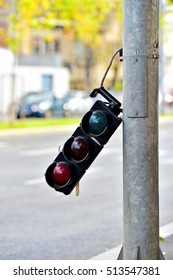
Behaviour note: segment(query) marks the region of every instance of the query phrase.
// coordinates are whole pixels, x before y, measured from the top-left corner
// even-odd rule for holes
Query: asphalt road
[[[48,166],[53,160],[58,152],[58,147],[64,143],[74,130],[62,131],[56,130],[43,133],[39,133],[10,136],[6,136],[0,137],[0,237],[0,259],[72,259],[88,259],[94,256],[122,243],[123,226],[122,220],[123,212],[122,191],[123,193],[122,177],[122,125],[118,129],[82,179],[80,185],[80,196],[76,198],[74,190],[69,196],[56,192],[45,183],[44,176],[45,171]],[[163,225],[173,221],[173,198],[172,194],[173,162],[173,121],[161,123],[160,128],[159,146],[160,166],[160,224]]]

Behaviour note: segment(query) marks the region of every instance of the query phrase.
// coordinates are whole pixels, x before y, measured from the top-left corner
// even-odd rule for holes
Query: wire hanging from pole
[[[118,53],[122,54],[122,50],[124,49],[120,48],[114,53],[114,54],[111,59],[109,64],[101,81],[101,87],[103,87],[104,82],[108,72],[109,71],[114,59]]]

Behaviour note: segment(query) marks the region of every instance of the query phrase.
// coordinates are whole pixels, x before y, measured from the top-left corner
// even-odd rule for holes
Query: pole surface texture
[[[158,44],[158,36],[159,0],[124,0],[123,7],[123,90],[123,116],[124,120],[123,131],[123,200],[124,214],[123,259],[130,260],[136,259],[147,260],[159,259],[159,210],[158,187],[158,98]]]

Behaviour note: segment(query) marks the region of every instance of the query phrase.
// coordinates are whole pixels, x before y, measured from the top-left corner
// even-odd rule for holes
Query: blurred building
[[[164,0],[162,6],[163,21],[161,33],[161,55],[162,57],[160,59],[162,63],[160,66],[162,68],[161,70],[162,76],[160,77],[160,81],[162,84],[162,90],[164,95],[169,94],[170,91],[173,91],[173,78],[172,80],[173,74],[173,35],[172,37],[173,31],[173,5],[167,5]]]
[[[62,61],[62,56],[59,49],[59,43],[62,26],[53,31],[46,32],[33,30],[31,33],[26,32],[24,37],[20,44],[18,53],[15,55],[8,49],[3,36],[0,36],[0,61],[1,61],[0,68],[0,96],[1,100],[0,105],[0,115],[1,119],[6,119],[12,105],[24,94],[30,91],[39,91],[43,90],[48,91],[53,91],[58,96],[62,96],[69,90],[70,84],[70,75],[69,68],[65,67]],[[2,31],[8,32],[8,12],[1,9],[0,12],[0,35]],[[50,38],[53,34],[53,40],[49,41],[46,38],[48,33]]]
[[[64,22],[58,20],[55,28],[51,30],[25,30],[25,35],[22,40],[19,48],[18,65],[32,66],[59,67],[64,67],[69,69],[70,73],[70,88],[86,89],[87,75],[90,80],[91,86],[98,85],[113,53],[121,46],[120,26],[116,20],[114,12],[112,10],[107,17],[106,22],[102,27],[101,31],[103,40],[100,45],[96,50],[89,49],[78,41],[73,39],[73,34],[64,30]],[[8,21],[5,12],[0,22],[1,27],[8,29]],[[111,70],[108,80],[113,80],[114,73],[117,73],[116,69]],[[5,46],[1,39],[0,46]]]
[[[99,87],[105,71],[113,54],[121,45],[120,27],[115,18],[114,12],[112,10],[107,17],[106,22],[102,27],[101,33],[103,39],[100,45],[97,49],[88,48],[77,40],[75,40],[73,35],[70,31],[66,32],[65,30],[63,21],[57,20],[56,27],[52,29],[44,30],[39,29],[25,30],[24,35],[19,46],[17,56],[17,63],[15,67],[15,92],[8,93],[4,92],[8,80],[9,85],[10,78],[1,74],[0,86],[4,93],[4,96],[9,96],[8,100],[13,100],[12,102],[26,92],[32,90],[51,90],[55,91],[55,94],[61,96],[70,89],[78,89],[89,90],[94,87]],[[121,68],[117,68],[117,63],[112,67],[105,82],[107,87],[112,87],[117,75],[121,78]],[[8,24],[8,11],[0,10],[0,28],[9,33]],[[7,47],[3,38],[1,35],[0,42],[0,48],[7,48]],[[14,74],[14,69],[11,70],[12,74]],[[11,90],[9,86],[8,92]]]

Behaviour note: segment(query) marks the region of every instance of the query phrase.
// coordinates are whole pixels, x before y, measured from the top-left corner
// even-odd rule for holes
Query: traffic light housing
[[[101,151],[120,124],[122,120],[118,115],[122,112],[121,103],[116,99],[103,87],[94,90],[89,96],[94,97],[99,93],[107,100],[106,102],[100,101],[102,100],[97,100],[91,108],[83,117],[80,124],[69,139],[65,143],[61,152],[57,156],[51,165],[47,169],[45,175],[46,180],[49,186],[53,188],[57,191],[62,192],[66,195],[70,194],[85,173],[86,171]]]

